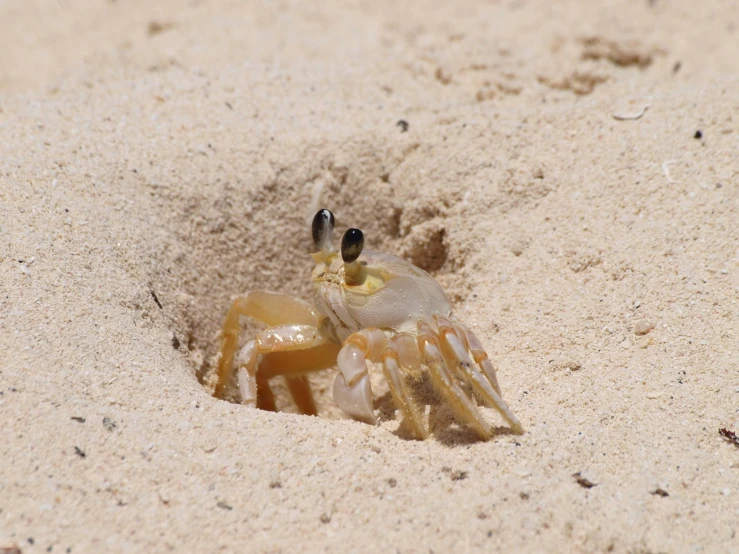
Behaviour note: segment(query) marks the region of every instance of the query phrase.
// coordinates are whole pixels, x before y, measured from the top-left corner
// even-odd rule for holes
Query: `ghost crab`
[[[282,374],[301,413],[315,415],[316,408],[306,374],[338,366],[333,393],[337,405],[353,419],[370,424],[377,424],[367,365],[368,361],[380,364],[396,407],[401,410],[407,428],[416,438],[425,439],[430,434],[423,412],[413,399],[407,378],[418,379],[425,367],[436,389],[458,417],[470,426],[484,439],[492,437],[492,429],[482,416],[473,397],[498,411],[515,433],[522,433],[521,425],[502,398],[494,367],[477,337],[453,317],[450,303],[442,287],[426,272],[395,256],[363,249],[364,237],[359,229],[350,229],[343,235],[340,256],[332,246],[334,215],[324,208],[313,218],[312,235],[319,252],[312,255],[316,264],[312,276],[315,293],[315,306],[294,297],[268,291],[254,291],[233,300],[223,327],[214,397],[223,398],[231,380],[240,329],[240,316],[247,316],[267,326],[241,348],[237,361],[237,377],[242,403],[262,409],[276,411],[275,400],[267,380]]]

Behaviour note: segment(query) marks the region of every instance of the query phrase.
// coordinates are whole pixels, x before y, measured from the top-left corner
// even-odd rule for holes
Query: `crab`
[[[514,433],[522,433],[522,426],[502,397],[495,369],[478,338],[453,316],[450,302],[441,285],[425,271],[396,256],[364,249],[364,235],[359,229],[349,228],[342,239],[340,252],[336,252],[331,241],[336,219],[328,209],[316,212],[312,225],[313,240],[319,251],[311,255],[316,264],[313,270],[314,304],[280,293],[256,290],[236,298],[229,309],[223,326],[214,394],[219,399],[227,396],[235,366],[241,402],[246,405],[276,412],[275,399],[269,385],[270,378],[282,375],[297,407],[302,414],[316,415],[317,411],[307,374],[338,366],[333,389],[334,401],[350,418],[369,424],[377,424],[367,362],[380,364],[395,406],[402,412],[403,423],[414,438],[427,439],[430,434],[424,410],[414,398],[411,385],[427,371],[434,388],[461,421],[469,425],[484,440],[493,436],[493,429],[480,412],[476,400],[498,411]],[[237,353],[242,316],[261,322],[265,327]]]

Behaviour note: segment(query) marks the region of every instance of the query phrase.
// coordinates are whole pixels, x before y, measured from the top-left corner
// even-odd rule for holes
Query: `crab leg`
[[[257,351],[258,359],[252,362],[244,361],[244,353],[252,342],[257,352],[256,340],[248,342],[239,358],[238,381],[243,404],[254,406],[264,410],[277,411],[269,384],[269,379],[276,376],[284,376],[289,391],[301,413],[305,415],[317,415],[317,411],[308,380],[305,374],[329,368],[335,365],[340,346],[333,343],[327,343],[303,350],[271,351],[261,354]]]
[[[499,386],[495,369],[492,363],[478,338],[464,325],[458,322],[457,328],[462,330],[463,336],[465,337],[470,350],[475,361],[480,367],[487,378],[497,393],[501,396],[501,390]]]
[[[300,412],[305,415],[317,415],[317,409],[312,394],[309,379],[304,375],[292,377],[286,377],[286,384]]]
[[[239,354],[238,363],[237,377],[243,405],[257,406],[257,392],[258,388],[257,381],[257,370],[261,356],[258,351],[256,340],[250,340],[242,349]],[[262,389],[262,393],[265,394],[265,389]]]
[[[490,426],[485,421],[473,402],[460,387],[456,380],[450,372],[441,353],[438,339],[426,322],[419,322],[419,329],[418,346],[429,368],[433,383],[438,391],[443,394],[456,413],[461,417],[485,439],[490,438],[491,434]]]
[[[275,399],[273,392],[266,377],[258,373],[256,377],[254,386],[259,392],[257,399],[256,406],[259,410],[273,411],[277,411]]]
[[[418,438],[422,440],[428,437],[429,433],[426,425],[420,413],[414,403],[411,397],[400,368],[398,353],[391,348],[387,348],[384,353],[383,358],[383,370],[395,403],[403,413],[405,421],[410,427],[414,435]]]
[[[318,328],[321,316],[313,306],[299,299],[286,295],[272,292],[256,290],[235,299],[232,303],[223,326],[220,350],[221,354],[218,365],[217,379],[214,392],[215,398],[223,398],[231,376],[234,355],[238,344],[238,338],[240,330],[240,320],[242,316],[250,317],[269,326],[285,324],[301,324]]]
[[[276,411],[275,400],[267,380],[276,375],[285,375],[288,388],[301,412],[308,415],[316,415],[316,409],[308,380],[302,374],[327,368],[334,365],[339,348],[320,327],[321,317],[311,305],[290,296],[263,291],[253,291],[246,296],[238,298],[233,302],[224,325],[217,381],[214,396],[222,397],[229,382],[240,328],[240,316],[247,316],[272,326],[258,333],[256,339],[248,342],[239,354],[237,375],[243,403],[266,410]]]
[[[441,348],[441,352],[448,367],[455,367],[466,381],[470,384],[475,392],[483,398],[488,405],[496,409],[516,433],[522,432],[521,424],[489,380],[484,376],[473,362],[468,353],[466,345],[463,341],[463,332],[453,327],[450,321],[437,315],[437,321],[439,325],[438,332]]]
[[[310,331],[301,326],[285,326],[268,329],[258,334],[256,339],[248,342],[240,352],[237,376],[243,404],[254,406],[264,410],[277,411],[268,380],[277,375],[284,375],[289,391],[301,413],[308,415],[316,415],[317,411],[312,395],[309,382],[304,374],[332,367],[335,363],[340,346],[329,341],[315,329]],[[299,334],[289,334],[299,328]]]

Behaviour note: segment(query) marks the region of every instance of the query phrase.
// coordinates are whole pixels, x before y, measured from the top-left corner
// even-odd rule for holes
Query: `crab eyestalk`
[[[335,224],[334,214],[327,209],[321,209],[315,215],[312,224],[312,237],[315,244],[320,250],[320,253],[324,260],[328,260],[334,252],[332,241],[332,235]]]
[[[364,282],[364,267],[359,263],[358,259],[363,249],[364,243],[364,237],[361,230],[354,228],[350,228],[345,233],[342,239],[341,250],[341,255],[344,262],[344,276],[346,284],[350,285],[358,285]]]

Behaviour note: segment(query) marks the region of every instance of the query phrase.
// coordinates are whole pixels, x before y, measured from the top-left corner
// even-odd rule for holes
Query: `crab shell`
[[[426,272],[402,259],[392,255],[364,249],[359,262],[364,279],[359,285],[346,284],[344,264],[340,256],[336,256],[328,265],[321,260],[320,254],[316,255],[319,260],[312,275],[315,292],[315,306],[331,321],[338,339],[342,342],[352,333],[369,328],[377,328],[394,332],[417,335],[418,321],[432,321],[434,315],[449,317],[452,311],[449,299],[437,281]]]

